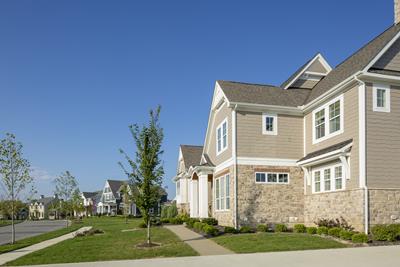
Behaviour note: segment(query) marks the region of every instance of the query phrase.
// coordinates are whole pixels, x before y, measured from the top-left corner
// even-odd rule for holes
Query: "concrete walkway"
[[[97,262],[92,262],[69,264],[56,264],[51,266],[64,267],[130,267],[134,266],[147,267],[202,267],[207,266],[230,267],[306,267],[336,267],[340,266],[349,267],[400,267],[400,246],[382,246],[380,247],[371,247],[351,248],[337,249],[315,250],[288,252],[277,252],[265,253],[243,254],[204,256],[193,257],[165,258],[119,261]],[[38,265],[34,267],[44,266],[50,265]]]
[[[168,229],[177,235],[181,239],[195,250],[202,256],[213,255],[218,255],[233,254],[235,253],[219,245],[212,241],[205,238],[199,234],[195,232],[190,230],[182,225],[168,225],[170,226],[163,226]]]
[[[83,232],[91,229],[93,227],[83,227],[75,231],[56,238],[47,240],[33,245],[3,254],[0,254],[0,265],[2,265],[6,263],[14,260],[28,254],[42,249],[53,245],[68,239],[70,239],[74,237],[76,233],[81,232]]]

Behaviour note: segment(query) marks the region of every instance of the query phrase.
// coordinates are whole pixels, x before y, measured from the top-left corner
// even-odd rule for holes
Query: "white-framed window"
[[[289,184],[289,173],[268,172],[267,172],[256,172],[255,175],[255,181],[258,185],[260,183],[271,184]]]
[[[265,135],[277,135],[278,127],[278,121],[277,114],[273,114],[265,113],[262,116],[262,133]]]
[[[217,155],[218,155],[227,149],[228,145],[228,123],[226,118],[217,128],[216,133],[216,145]]]
[[[226,174],[222,176],[215,179],[215,210],[219,211],[223,211],[231,209],[230,208],[230,174]]]
[[[313,144],[320,142],[329,138],[337,135],[343,133],[344,129],[344,104],[343,95],[341,95],[328,102],[324,105],[320,107],[312,112],[313,139]]]
[[[373,84],[373,111],[380,112],[390,112],[390,87],[389,85],[381,84]]]
[[[179,179],[176,183],[176,193],[179,197],[180,193],[180,183]]]
[[[343,174],[344,173],[342,164],[336,164],[327,166],[326,166],[313,170],[312,175],[312,192],[315,193],[337,191],[343,190],[345,186],[345,182]]]

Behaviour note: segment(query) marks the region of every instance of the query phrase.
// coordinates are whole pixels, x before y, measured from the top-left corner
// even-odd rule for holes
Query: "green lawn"
[[[76,230],[82,227],[82,224],[74,224],[68,228],[64,228],[32,237],[27,238],[20,240],[13,244],[1,245],[0,246],[0,254],[11,251],[15,250],[35,244],[50,239],[55,238],[68,233]]]
[[[103,217],[99,218],[84,219],[84,225],[90,225],[97,229],[103,230],[105,234],[75,238],[68,240],[47,248],[30,254],[8,263],[6,265],[23,265],[46,264],[99,261],[148,258],[161,257],[193,256],[198,254],[193,249],[184,243],[175,235],[167,229],[159,227],[152,228],[153,237],[153,241],[162,244],[162,246],[149,249],[139,249],[134,246],[145,241],[146,233],[146,229],[139,229],[135,231],[121,232],[121,230],[137,228],[141,219],[131,219],[128,224],[125,224],[125,219],[118,217]]]
[[[0,227],[5,226],[11,225],[11,220],[0,220]],[[14,223],[15,224],[22,222],[22,220],[15,220]]]
[[[223,246],[237,253],[271,252],[276,251],[282,251],[305,250],[316,249],[339,248],[343,248],[347,245],[332,240],[306,234],[284,233],[256,233],[254,234],[226,235],[213,238],[214,241]]]

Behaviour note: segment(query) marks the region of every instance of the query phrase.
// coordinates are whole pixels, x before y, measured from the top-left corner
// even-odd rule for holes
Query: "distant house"
[[[84,210],[80,215],[83,216],[90,216],[95,215],[97,211],[97,207],[98,201],[101,197],[102,193],[102,191],[98,191],[94,192],[82,192],[81,194],[83,205],[85,209]]]
[[[29,218],[32,219],[40,219],[38,220],[47,219],[58,219],[59,217],[59,212],[58,212],[56,207],[60,204],[60,200],[56,194],[52,197],[44,197],[44,195],[41,195],[39,199],[35,200],[32,201],[29,205]]]

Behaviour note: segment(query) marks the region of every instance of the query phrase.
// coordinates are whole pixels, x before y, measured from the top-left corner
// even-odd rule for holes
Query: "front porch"
[[[212,212],[212,208],[213,178],[213,167],[207,166],[197,166],[190,169],[189,194],[189,203],[190,217],[195,218],[208,218]]]

